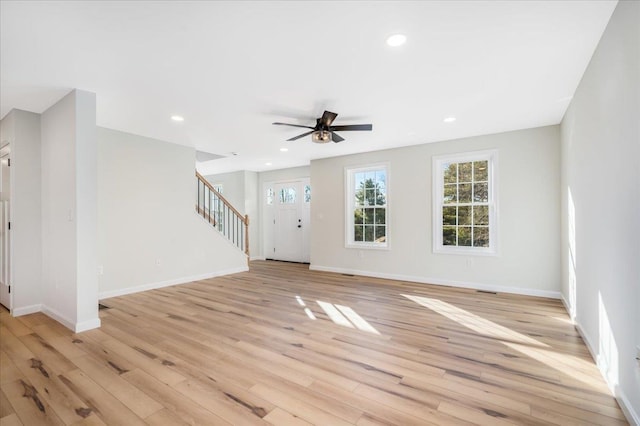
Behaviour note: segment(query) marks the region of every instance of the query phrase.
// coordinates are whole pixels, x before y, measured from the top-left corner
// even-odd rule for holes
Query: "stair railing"
[[[233,244],[239,249],[249,256],[249,234],[248,229],[249,223],[249,219],[248,215],[243,215],[228,202],[205,178],[196,171],[197,185],[197,200],[196,209],[197,213],[210,223],[220,232]]]

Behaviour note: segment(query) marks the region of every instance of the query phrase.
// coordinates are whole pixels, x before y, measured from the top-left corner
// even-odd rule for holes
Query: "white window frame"
[[[390,199],[389,195],[390,191],[390,170],[389,163],[379,163],[363,166],[344,167],[345,181],[345,248],[388,250],[390,246]],[[355,202],[354,175],[358,173],[377,170],[384,169],[386,177],[385,190],[385,198],[386,200],[385,211],[386,216],[385,221],[385,243],[354,241],[354,216]]]
[[[498,150],[487,150],[437,156],[432,158],[433,184],[432,216],[433,228],[433,252],[443,254],[494,256],[499,255],[498,248]],[[443,222],[442,212],[443,204],[444,180],[443,165],[450,163],[460,163],[486,160],[488,164],[488,190],[489,224],[489,247],[444,246],[442,234]]]

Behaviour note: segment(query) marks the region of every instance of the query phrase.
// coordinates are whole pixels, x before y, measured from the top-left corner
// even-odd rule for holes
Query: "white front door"
[[[1,157],[0,162],[0,303],[11,310],[10,283],[11,278],[10,269],[10,237],[9,224],[10,218],[9,214],[10,192],[10,157],[8,154]]]
[[[310,188],[308,179],[298,181],[277,183],[273,185],[273,231],[272,236],[273,252],[267,247],[267,257],[272,259],[299,262],[309,262],[310,210]]]

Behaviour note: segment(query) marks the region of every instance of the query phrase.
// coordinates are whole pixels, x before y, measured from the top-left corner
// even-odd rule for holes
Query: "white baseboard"
[[[563,294],[561,292],[560,299],[564,307],[568,314],[570,313],[570,306]]]
[[[99,292],[98,296],[99,300],[145,291],[176,285],[202,280],[221,276],[244,272],[250,269],[246,266],[234,268],[193,276],[185,277],[169,280],[130,287],[114,290]]]
[[[33,304],[35,305],[31,305],[12,309],[11,312],[12,316],[16,317],[30,314],[40,312],[42,309],[42,304]]]
[[[623,390],[616,384],[610,382],[607,377],[605,366],[600,358],[596,349],[593,345],[591,340],[577,320],[574,323],[576,329],[587,347],[603,378],[620,406],[623,413],[631,425],[640,426],[640,415],[634,409]]]
[[[616,399],[620,406],[625,416],[631,425],[640,426],[640,417],[639,413],[635,411],[633,407],[623,391],[618,387],[616,394]]]
[[[575,326],[576,322],[576,318],[572,315],[571,310],[571,306],[564,296],[565,295],[561,293],[561,295],[560,299],[571,321]]]
[[[59,312],[45,305],[42,305],[42,312],[46,315],[59,322],[66,327],[74,331],[76,326],[75,322],[69,319],[65,316]]]
[[[98,328],[101,326],[101,321],[99,317],[97,317],[92,319],[81,322],[75,324],[75,333],[79,333],[93,329]]]
[[[41,312],[73,331],[77,333],[100,327],[101,323],[99,318],[95,318],[85,321],[79,323],[75,323],[57,311],[43,304],[37,304],[18,308],[12,310],[12,316],[16,317]]]
[[[469,282],[443,280],[441,279],[402,275],[358,270],[346,268],[339,268],[323,266],[311,264],[309,269],[313,270],[338,273],[342,273],[403,281],[464,288],[495,292],[500,292],[558,299],[562,298],[560,292],[525,288],[498,286],[500,285]]]
[[[252,256],[251,258],[250,256],[250,261],[257,260],[265,260],[267,259],[263,256]]]

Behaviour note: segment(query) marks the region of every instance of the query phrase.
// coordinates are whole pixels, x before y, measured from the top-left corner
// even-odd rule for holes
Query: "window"
[[[266,201],[267,205],[273,205],[274,197],[274,192],[273,188],[269,187],[266,192]]]
[[[497,238],[496,199],[496,173],[497,151],[485,151],[457,155],[434,157],[433,165],[434,175],[433,184],[434,228],[434,252],[469,254],[496,254]]]
[[[388,247],[388,168],[385,164],[369,167],[346,169],[346,204],[347,210],[346,215],[347,219],[346,242],[346,247],[383,248]]]
[[[311,186],[309,185],[305,185],[304,188],[304,202],[306,203],[310,203],[311,201]]]
[[[279,195],[280,199],[280,204],[295,204],[296,202],[296,192],[295,188],[291,187],[287,187],[289,188],[282,188]]]

